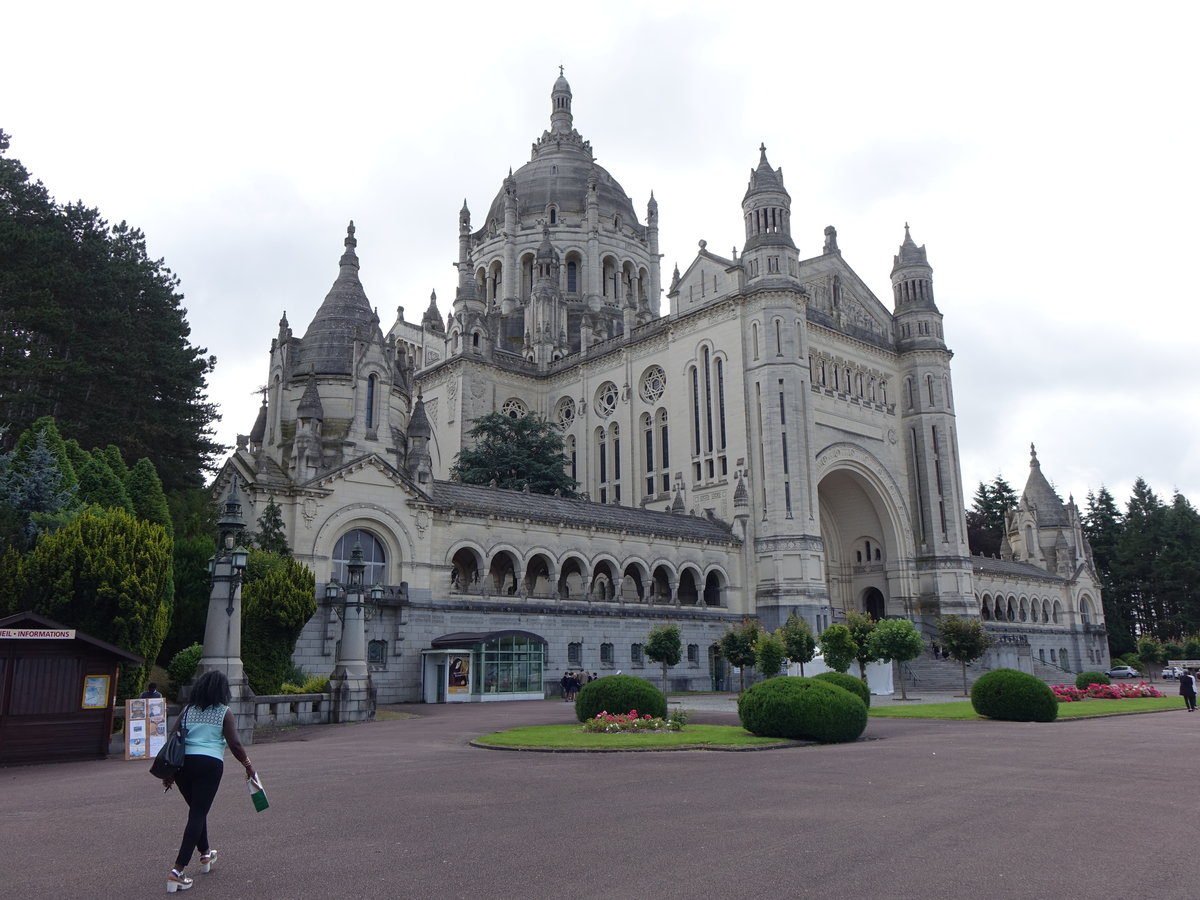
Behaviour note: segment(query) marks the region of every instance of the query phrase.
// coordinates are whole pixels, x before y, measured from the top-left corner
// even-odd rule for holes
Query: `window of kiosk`
[[[477,689],[487,694],[518,693],[537,692],[543,690],[543,643],[521,636],[507,635],[481,645],[482,649],[475,652],[477,658],[482,657],[483,678]]]

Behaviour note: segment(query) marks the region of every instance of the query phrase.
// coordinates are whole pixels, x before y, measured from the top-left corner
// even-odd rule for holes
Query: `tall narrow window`
[[[720,444],[720,448],[723,449],[727,446],[727,439],[725,409],[724,372],[723,360],[719,358],[716,361],[716,371],[718,402],[718,415]]]
[[[667,414],[666,409],[660,409],[658,414],[661,472],[660,472],[662,491],[667,492],[670,487],[670,461],[668,435]]]
[[[707,449],[710,453],[714,447],[711,387],[711,361],[709,348],[704,349],[704,384]]]
[[[700,397],[699,372],[695,366],[691,368],[692,384],[693,430],[694,436],[693,449],[694,455],[699,455],[701,451]]]
[[[378,379],[376,375],[372,374],[367,380],[366,415],[366,429],[373,429],[375,426],[375,416],[376,388]]]
[[[578,264],[573,260],[568,262],[567,267],[567,291],[573,293],[578,291]]]

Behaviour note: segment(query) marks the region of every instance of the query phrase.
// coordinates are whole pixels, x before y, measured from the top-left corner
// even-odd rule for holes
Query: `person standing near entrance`
[[[1190,670],[1184,670],[1178,679],[1180,695],[1184,697],[1187,711],[1194,711],[1197,706],[1197,695],[1195,678]]]
[[[219,670],[211,670],[199,676],[192,688],[189,705],[180,717],[186,728],[184,765],[173,777],[162,779],[166,790],[177,785],[189,808],[188,818],[174,866],[167,875],[166,885],[168,893],[191,889],[194,881],[183,873],[195,850],[200,849],[200,871],[208,874],[217,858],[217,851],[210,846],[207,830],[207,816],[222,779],[224,751],[227,745],[245,769],[247,781],[255,776],[254,769],[237,733],[235,719],[229,707],[231,692],[227,677]]]

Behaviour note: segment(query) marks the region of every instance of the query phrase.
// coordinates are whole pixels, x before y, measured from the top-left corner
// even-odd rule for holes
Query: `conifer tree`
[[[271,495],[258,520],[258,532],[254,539],[258,547],[266,551],[278,554],[282,556],[291,556],[291,549],[287,540],[281,508]]]

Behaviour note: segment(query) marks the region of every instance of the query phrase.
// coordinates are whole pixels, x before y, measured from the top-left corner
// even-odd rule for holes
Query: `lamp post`
[[[209,559],[210,589],[202,657],[197,668],[197,675],[215,669],[224,672],[230,683],[239,730],[244,742],[253,730],[253,708],[241,658],[241,592],[242,576],[248,562],[248,550],[235,543],[245,527],[242,511],[242,504],[235,478],[225,502],[222,515],[218,522],[218,551]]]
[[[369,674],[366,649],[366,621],[374,610],[365,603],[363,577],[365,568],[361,543],[357,542],[346,565],[347,583],[344,590],[334,579],[325,588],[326,598],[341,621],[341,639],[338,644],[337,659],[331,680],[335,695],[335,714],[337,721],[356,721],[373,717],[374,705]],[[383,587],[375,584],[370,591],[371,600],[376,603],[382,598]]]

